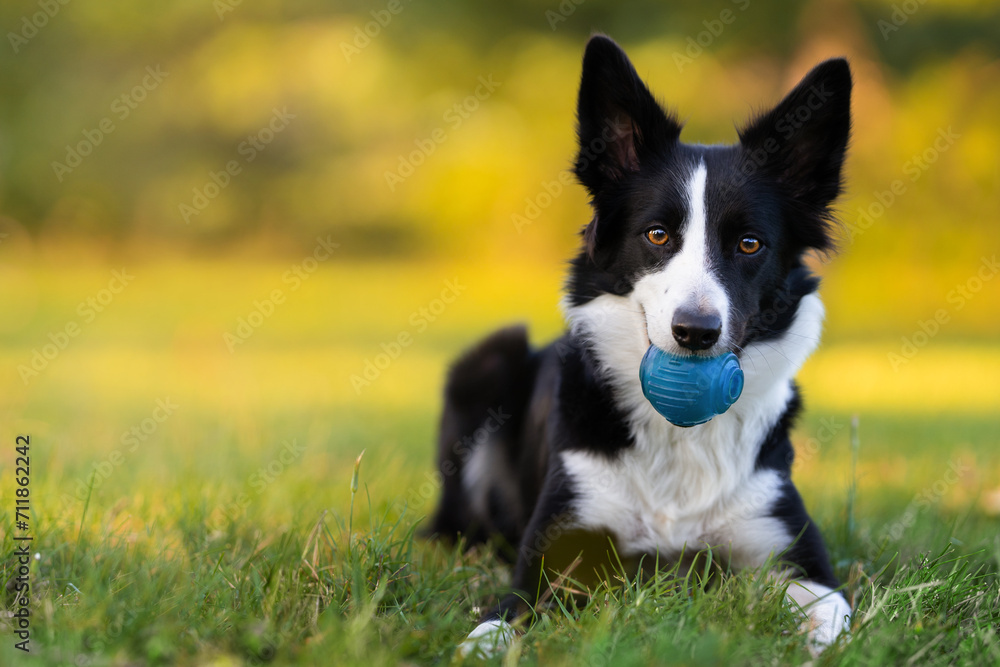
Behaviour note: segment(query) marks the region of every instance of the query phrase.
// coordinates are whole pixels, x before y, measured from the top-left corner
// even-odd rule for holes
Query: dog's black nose
[[[713,311],[708,312],[679,308],[674,314],[672,322],[672,332],[675,339],[682,347],[695,351],[709,348],[717,342],[721,334],[721,319],[718,313]]]

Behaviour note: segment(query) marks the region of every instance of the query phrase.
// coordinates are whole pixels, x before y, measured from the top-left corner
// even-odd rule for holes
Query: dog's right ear
[[[665,151],[678,139],[681,127],[673,117],[667,115],[652,96],[622,49],[611,39],[603,35],[594,35],[588,43],[585,52],[577,107],[579,150],[575,165],[575,174],[595,199],[609,185],[619,182],[628,174],[639,170],[642,164],[656,151]]]

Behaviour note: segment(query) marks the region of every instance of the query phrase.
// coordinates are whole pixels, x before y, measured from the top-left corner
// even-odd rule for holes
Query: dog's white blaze
[[[505,621],[497,619],[484,622],[478,625],[461,644],[458,649],[461,656],[477,655],[484,658],[490,657],[505,650],[511,642],[514,636],[514,631],[511,625]]]
[[[794,601],[808,616],[806,627],[810,640],[810,650],[815,656],[836,640],[839,635],[850,631],[851,608],[842,594],[830,588],[812,581],[800,581],[796,580],[789,585],[786,591],[787,597]]]
[[[681,249],[662,270],[642,277],[635,284],[634,294],[645,312],[650,341],[662,349],[679,353],[685,352],[675,342],[672,332],[672,322],[675,311],[680,307],[697,308],[704,311],[717,311],[722,320],[722,336],[714,349],[724,349],[728,341],[729,299],[712,271],[709,255],[708,225],[705,196],[708,173],[705,164],[701,161],[687,182],[687,217],[681,232]]]

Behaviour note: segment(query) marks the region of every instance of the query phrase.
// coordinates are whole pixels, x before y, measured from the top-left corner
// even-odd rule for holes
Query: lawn
[[[541,270],[532,262],[490,269],[470,264],[328,262],[311,271],[303,260],[241,259],[110,258],[84,263],[54,250],[19,268],[6,266],[0,293],[8,315],[0,328],[0,421],[5,445],[0,452],[0,528],[4,535],[3,581],[14,577],[14,436],[31,436],[31,649],[38,665],[446,664],[478,613],[504,586],[508,572],[487,550],[464,553],[414,536],[438,494],[432,462],[441,383],[448,359],[491,328],[511,320],[529,321],[539,343],[562,327],[555,308],[561,269]],[[886,357],[900,341],[834,338],[811,360],[800,376],[809,410],[796,431],[796,480],[827,539],[838,571],[857,610],[853,640],[830,648],[815,664],[999,664],[1000,620],[1000,344],[936,339],[896,371]],[[581,609],[558,604],[513,645],[507,664],[800,664],[810,657],[779,589],[748,574],[678,579],[669,569],[651,580],[600,590]],[[5,627],[0,660],[6,666],[22,656]],[[23,370],[46,345],[54,345],[37,376]],[[850,416],[858,415],[857,450],[852,454]],[[112,271],[132,277],[115,293]],[[2,606],[13,611],[14,597],[8,587]]]

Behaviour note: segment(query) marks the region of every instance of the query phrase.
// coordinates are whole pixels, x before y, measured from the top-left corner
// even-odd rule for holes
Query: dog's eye
[[[762,247],[760,240],[752,236],[745,236],[740,241],[738,247],[739,251],[744,254],[752,255],[758,252]]]
[[[666,230],[661,227],[653,227],[646,232],[647,239],[653,244],[659,246],[665,245],[669,240],[669,236]]]

